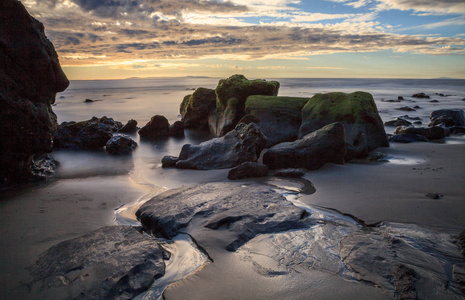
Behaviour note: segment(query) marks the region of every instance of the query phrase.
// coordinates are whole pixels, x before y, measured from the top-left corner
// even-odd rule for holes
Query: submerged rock
[[[245,104],[245,113],[246,115],[241,121],[249,119],[257,124],[268,140],[266,146],[268,148],[282,142],[294,141],[298,138],[298,134],[302,121],[301,111],[304,106],[308,102],[309,98],[288,97],[269,96],[256,95],[252,96],[249,96]]]
[[[261,95],[276,96],[280,85],[279,82],[262,80],[249,80],[242,75],[234,75],[228,78],[220,80],[215,90],[216,96],[216,109],[209,116],[209,123],[210,131],[218,136],[222,136],[235,128],[239,121],[244,115],[245,103],[248,96],[255,95]]]
[[[216,97],[215,90],[200,87],[193,94],[185,96],[185,97],[180,106],[180,113],[182,116],[182,121],[186,129],[187,128],[208,129],[208,116],[211,112],[215,110],[216,106]]]
[[[402,143],[421,142],[427,142],[429,141],[425,136],[417,134],[407,133],[400,133],[402,134],[397,134],[393,136],[392,135],[389,139],[390,142],[398,143]]]
[[[413,94],[412,97],[415,98],[424,98],[429,99],[430,97],[431,96],[424,94],[426,93],[415,93],[417,94]]]
[[[118,132],[123,133],[135,133],[137,130],[137,124],[138,124],[136,120],[130,119],[121,129],[120,128]]]
[[[446,127],[459,126],[465,126],[465,114],[464,110],[460,109],[443,109],[434,111],[430,114],[430,118],[431,122],[428,126],[435,126],[439,125],[443,123]]]
[[[315,170],[327,163],[332,163],[343,164],[346,153],[346,140],[344,126],[340,123],[333,123],[311,133],[296,141],[282,143],[272,147],[263,155],[263,163],[270,167],[270,169],[293,168],[298,168],[303,167],[310,170]]]
[[[269,170],[268,166],[265,165],[260,163],[254,162],[245,162],[230,170],[228,174],[228,179],[233,180],[235,180],[247,178],[256,178],[263,177],[267,176]]]
[[[116,134],[107,142],[106,147],[106,151],[111,154],[116,155],[125,155],[130,154],[138,147],[137,143],[127,136],[122,134]]]
[[[348,143],[348,150],[346,154],[346,160],[364,157],[373,150],[379,147],[388,147],[389,143],[385,132],[384,127],[372,95],[364,92],[356,92],[350,94],[340,93],[317,94],[311,98],[302,110],[302,125],[299,131],[299,137],[302,137],[329,124],[336,122],[340,122],[344,127],[346,136]]]
[[[442,139],[446,137],[446,131],[444,128],[436,126],[432,127],[424,128],[425,127],[420,128],[416,127],[409,127],[399,126],[401,127],[397,127],[394,133],[396,134],[400,134],[404,133],[409,134],[416,134],[421,135],[425,137],[429,140],[435,140]]]
[[[114,133],[118,131],[122,127],[121,123],[105,116],[101,118],[94,117],[90,120],[79,122],[64,122],[58,127],[58,131],[55,135],[54,146],[55,149],[90,150],[102,149],[112,137]]]
[[[2,0],[0,6],[0,49],[0,172],[0,183],[7,183],[26,181],[32,177],[33,156],[51,152],[53,147],[53,137],[56,131],[57,123],[57,118],[51,108],[55,101],[56,93],[64,90],[68,87],[69,82],[60,66],[57,54],[52,44],[45,35],[43,24],[31,16],[20,1],[12,0]]]
[[[34,265],[30,268],[34,278],[30,285],[32,289],[32,294],[44,299],[127,299],[132,298],[147,290],[157,278],[165,274],[164,252],[155,240],[149,236],[142,234],[130,226],[109,226],[70,240],[55,245],[42,254]]]
[[[256,124],[252,123],[248,125],[241,123],[236,126],[235,130],[231,131],[223,137],[215,138],[197,145],[192,145],[188,144],[184,145],[179,156],[179,160],[176,164],[176,168],[187,169],[196,169],[201,170],[216,169],[231,168],[247,161],[256,162],[260,156],[260,154],[266,143],[266,138],[259,129]]]
[[[141,138],[149,140],[160,139],[158,138],[168,137],[169,135],[169,123],[167,119],[163,116],[159,115],[154,115],[151,119],[145,126],[141,128],[138,132]]]
[[[393,120],[385,122],[384,125],[387,126],[397,127],[400,126],[407,126],[412,125],[412,123],[402,118],[398,117]]]

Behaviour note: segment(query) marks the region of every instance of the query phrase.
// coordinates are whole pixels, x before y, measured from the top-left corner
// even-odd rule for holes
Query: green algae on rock
[[[329,124],[336,122],[341,122],[344,126],[348,143],[348,148],[346,160],[363,157],[378,147],[388,147],[389,143],[385,132],[384,127],[372,95],[365,92],[355,92],[350,94],[338,92],[314,95],[302,109],[302,124],[299,131],[299,137],[302,137]]]
[[[180,113],[182,116],[182,120],[185,128],[189,128],[208,129],[208,117],[209,113],[213,111],[216,107],[216,95],[214,90],[206,88],[200,87],[195,90],[194,93],[186,96],[185,97],[180,106]]]

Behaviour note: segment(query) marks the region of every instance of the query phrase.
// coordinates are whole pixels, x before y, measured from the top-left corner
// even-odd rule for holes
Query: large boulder
[[[197,145],[192,145],[188,144],[184,145],[179,156],[179,160],[176,164],[176,168],[187,169],[197,169],[201,170],[231,168],[244,162],[249,161],[256,162],[260,156],[260,154],[266,143],[266,138],[255,123],[247,124],[239,123],[234,130],[230,132],[223,137],[215,138]]]
[[[155,236],[170,239],[182,232],[187,232],[195,239],[197,243],[209,251],[209,237],[222,229],[228,229],[227,235],[223,233],[222,242],[227,250],[234,251],[251,239],[260,234],[285,231],[303,227],[302,217],[307,214],[304,210],[295,206],[281,195],[277,193],[273,187],[255,184],[244,186],[234,183],[209,183],[195,186],[184,187],[168,191],[156,196],[142,205],[136,213],[136,215],[146,230],[152,232]]]
[[[107,142],[106,147],[105,147],[107,152],[113,155],[125,155],[130,154],[137,148],[138,144],[134,141],[128,136],[121,134],[116,134]]]
[[[218,136],[222,136],[234,129],[238,122],[244,115],[245,102],[248,96],[255,95],[265,95],[276,96],[280,86],[279,82],[262,80],[249,80],[242,75],[234,75],[226,79],[220,80],[215,90],[216,96],[216,109],[209,116],[209,120],[208,120],[211,131]]]
[[[105,116],[101,118],[94,117],[90,120],[78,122],[65,122],[60,125],[56,134],[55,133],[54,148],[57,149],[88,150],[96,150],[104,147],[112,137],[114,133],[118,131],[122,126],[121,123]]]
[[[169,135],[169,123],[166,117],[160,115],[156,115],[151,118],[151,119],[147,124],[138,131],[139,134],[142,139],[153,140],[161,138],[168,137]]]
[[[30,268],[34,278],[29,285],[34,299],[130,299],[149,289],[155,280],[163,276],[165,272],[164,253],[156,240],[147,235],[143,235],[131,226],[109,226],[70,240],[62,242],[52,247],[42,254],[34,265]]]
[[[346,160],[364,157],[378,147],[389,147],[389,142],[384,127],[372,95],[365,92],[344,93],[334,92],[335,93],[317,94],[311,98],[302,110],[302,125],[299,131],[299,137],[302,137],[329,124],[336,122],[340,122],[344,125],[346,137],[348,142],[348,148]]]
[[[57,54],[52,44],[45,35],[43,24],[28,14],[21,2],[16,0],[2,0],[0,6],[0,132],[0,182],[24,181],[30,179],[34,155],[51,152],[53,148],[53,138],[57,125],[57,119],[51,107],[55,100],[56,93],[64,90],[68,87],[69,82],[62,70],[59,63]]]
[[[438,110],[431,112],[430,117],[431,122],[428,126],[435,126],[439,125],[443,123],[446,127],[461,126],[465,126],[465,114],[464,110],[460,109],[440,109],[442,110]]]
[[[309,134],[300,139],[293,142],[287,142],[276,145],[270,148],[263,156],[263,163],[270,167],[270,169],[293,168],[305,168],[311,170],[318,169],[326,163],[332,163],[343,164],[346,153],[346,140],[344,126],[340,123],[333,123]]]
[[[215,90],[201,87],[195,90],[193,94],[185,96],[185,97],[180,106],[180,113],[182,116],[182,120],[185,128],[208,129],[208,116],[211,112],[215,110],[216,106],[216,97]]]
[[[301,111],[310,98],[288,97],[268,96],[258,95],[248,96],[245,105],[245,120],[250,119],[257,123],[257,124],[268,140],[266,147],[268,148],[282,142],[286,142],[293,141],[297,139],[302,120]]]

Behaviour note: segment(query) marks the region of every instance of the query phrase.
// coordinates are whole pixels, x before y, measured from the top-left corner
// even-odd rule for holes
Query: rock
[[[461,135],[465,134],[465,126],[453,126],[448,128],[450,133],[450,134]]]
[[[240,122],[234,130],[230,132],[223,137],[217,138],[204,142],[199,145],[192,145],[188,144],[184,145],[179,156],[179,160],[176,164],[176,168],[187,169],[196,169],[201,170],[231,168],[237,166],[242,163],[247,161],[256,162],[260,156],[260,154],[266,143],[266,138],[261,132],[257,125],[253,123],[247,125]]]
[[[183,137],[184,135],[184,125],[182,121],[176,121],[176,122],[169,126],[169,135],[175,137]]]
[[[279,88],[279,82],[262,80],[249,80],[242,75],[234,75],[228,78],[220,80],[215,90],[216,96],[216,109],[209,116],[209,123],[210,131],[218,136],[222,136],[235,128],[239,121],[244,115],[245,102],[248,96],[255,95],[261,95],[276,96]]]
[[[380,100],[383,102],[394,103],[398,103],[402,101],[399,99],[394,100],[390,99],[392,100]]]
[[[369,161],[387,161],[386,158],[386,154],[380,152],[374,151],[367,156],[366,160]]]
[[[421,135],[425,137],[429,140],[435,140],[442,139],[446,137],[446,131],[444,128],[436,126],[426,128],[424,127],[419,128],[417,127],[412,127],[401,126],[397,127],[394,133],[396,134],[400,134],[404,133],[409,134],[416,134]]]
[[[417,105],[416,105],[412,108],[417,109],[421,109],[423,108]]]
[[[90,120],[79,122],[64,122],[58,127],[58,131],[55,135],[54,144],[54,149],[90,150],[95,150],[104,147],[112,137],[114,132],[117,132],[123,125],[119,122],[115,121],[111,118],[104,117],[100,118],[94,117]]]
[[[138,147],[137,143],[127,136],[122,134],[116,134],[107,142],[106,147],[106,151],[111,154],[114,155],[125,155],[130,154]]]
[[[428,102],[434,103],[438,103],[440,101],[436,100],[432,100]]]
[[[117,132],[122,133],[135,133],[137,130],[137,124],[138,124],[136,120],[131,119]]]
[[[412,124],[412,123],[402,118],[398,117],[391,121],[388,121],[383,124],[386,126],[396,127],[399,126],[408,126]]]
[[[56,93],[64,90],[68,87],[69,82],[60,66],[57,54],[52,44],[45,35],[43,24],[31,16],[20,1],[12,0],[1,1],[0,18],[0,115],[0,183],[24,182],[32,177],[33,156],[51,152],[53,148],[53,137],[56,131],[57,119],[51,108],[55,101]]]
[[[422,135],[416,134],[402,133],[393,136],[389,138],[389,142],[400,143],[423,142],[428,142],[428,139]]]
[[[373,150],[379,147],[388,147],[389,145],[382,121],[378,113],[377,107],[371,94],[363,92],[356,92],[350,94],[340,93],[317,94],[311,98],[302,110],[302,124],[299,131],[299,137],[303,137],[307,134],[319,129],[326,125],[336,122],[340,122],[344,125],[345,133],[348,143],[348,148],[346,160],[364,157]]]
[[[175,167],[176,163],[180,160],[179,159],[178,157],[170,156],[164,156],[162,159],[162,168]]]
[[[463,230],[457,237],[457,243],[460,249],[463,256],[465,257],[465,230]]]
[[[405,100],[404,99],[402,96],[398,96],[398,98],[397,99],[401,101]]]
[[[254,162],[245,162],[230,170],[228,174],[228,179],[233,180],[248,178],[254,178],[263,177],[267,176],[269,169],[266,165],[260,163]]]
[[[197,88],[194,93],[185,97],[181,104],[180,109],[180,113],[182,116],[182,120],[185,128],[208,129],[208,115],[215,110],[216,106],[216,97],[215,90],[204,88]]]
[[[405,107],[396,108],[396,110],[409,111],[414,111],[416,110],[407,106],[403,106]]]
[[[263,163],[270,167],[270,169],[293,168],[299,168],[303,167],[310,170],[318,169],[326,163],[332,163],[343,164],[346,153],[346,140],[344,126],[340,123],[333,123],[311,133],[296,141],[282,143],[272,147],[263,155]]]
[[[417,294],[415,288],[415,271],[412,269],[402,264],[394,264],[393,269],[393,276],[395,289],[400,300],[413,300],[418,299]]]
[[[91,99],[90,99],[86,99],[85,98],[84,103],[92,103],[96,101]]]
[[[412,97],[415,98],[425,98],[429,99],[430,97],[431,96],[424,94],[426,93],[416,93],[418,94],[413,94]]]
[[[109,226],[70,240],[62,242],[52,247],[42,254],[37,261],[31,268],[34,279],[30,284],[33,292],[37,293],[38,298],[47,299],[127,299],[132,298],[147,290],[156,279],[165,274],[164,252],[155,240],[149,236],[142,234],[130,226]]]
[[[156,115],[151,118],[151,119],[147,124],[138,131],[139,134],[142,139],[153,140],[169,136],[169,125],[168,121],[164,116]]]
[[[274,176],[290,178],[300,178],[304,176],[306,174],[307,170],[302,168],[289,168],[285,169],[281,169],[274,173]]]
[[[452,273],[453,277],[453,280],[458,283],[464,285],[465,285],[465,266],[455,265],[454,264]],[[465,290],[462,291],[465,292]]]
[[[44,154],[46,155],[38,155],[34,156],[33,161],[32,171],[33,179],[36,180],[44,180],[51,176],[55,173],[56,168],[60,165],[60,163],[48,154]]]
[[[268,148],[282,142],[295,141],[298,137],[298,133],[302,120],[301,111],[305,104],[308,102],[309,98],[286,97],[270,96],[254,95],[247,98],[245,105],[245,112],[246,116],[240,122],[247,122],[247,119],[252,117],[268,140],[266,147]]]
[[[187,232],[195,239],[197,243],[208,249],[208,242],[209,236],[219,229],[227,229],[228,233],[222,235],[223,243],[227,251],[235,251],[241,246],[259,234],[279,232],[303,227],[301,220],[306,214],[304,210],[295,206],[281,195],[274,191],[273,187],[255,184],[243,186],[239,183],[210,183],[189,187],[184,187],[168,191],[156,196],[141,206],[136,215],[146,230],[158,237],[171,238],[182,232]]]
[[[429,193],[424,196],[435,200],[442,198],[440,197],[442,196],[436,193]]]
[[[434,111],[430,114],[430,118],[431,122],[428,126],[436,126],[442,123],[444,123],[446,127],[459,126],[465,126],[465,115],[464,110],[460,109],[443,109]]]

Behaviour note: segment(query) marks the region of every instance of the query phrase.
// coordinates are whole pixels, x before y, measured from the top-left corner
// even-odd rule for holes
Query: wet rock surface
[[[173,137],[183,137],[184,135],[184,125],[182,121],[177,121],[175,122],[169,126],[169,135]]]
[[[430,118],[431,122],[428,126],[435,126],[439,125],[443,123],[446,127],[459,126],[465,126],[465,113],[463,110],[459,109],[443,109],[434,111],[430,114]]]
[[[122,133],[132,133],[136,132],[138,128],[137,127],[138,122],[136,120],[132,119],[131,119],[117,132]]]
[[[302,124],[299,131],[299,137],[302,137],[329,124],[336,122],[343,124],[345,131],[345,135],[349,145],[349,150],[346,154],[346,160],[365,157],[370,152],[379,147],[388,147],[389,143],[380,117],[374,100],[371,94],[364,92],[357,92],[349,94],[334,92],[336,93],[317,94],[311,98],[302,110]]]
[[[166,117],[160,115],[156,115],[151,118],[151,119],[147,124],[138,131],[138,133],[142,139],[150,140],[154,140],[162,138],[165,138],[169,136],[169,123]]]
[[[327,163],[332,163],[343,164],[346,153],[346,142],[344,126],[340,123],[333,123],[313,132],[294,142],[288,142],[279,144],[270,148],[263,156],[263,163],[272,169],[293,168],[298,168],[303,167],[310,170],[315,170]]]
[[[153,238],[141,233],[131,226],[108,226],[77,238],[60,243],[52,247],[40,256],[36,263],[30,268],[34,278],[30,285],[33,294],[40,298],[57,299],[130,299],[147,290],[157,278],[161,277],[165,273],[164,252]]]
[[[0,17],[0,111],[0,181],[9,183],[27,181],[32,177],[33,156],[51,152],[53,146],[52,141],[57,127],[57,118],[51,107],[55,100],[56,93],[64,90],[68,87],[69,83],[59,64],[58,57],[53,45],[45,36],[43,24],[28,14],[25,8],[20,1],[12,0],[5,0],[1,2]]]
[[[106,147],[106,151],[111,154],[114,155],[125,155],[130,154],[138,147],[137,143],[127,136],[122,134],[116,134],[107,142]]]
[[[94,117],[90,120],[79,122],[64,122],[58,127],[58,131],[55,135],[54,144],[54,149],[88,150],[96,150],[104,147],[112,137],[114,133],[118,131],[122,126],[121,123],[105,116],[101,118]]]
[[[223,137],[215,138],[197,145],[193,145],[187,144],[183,146],[179,156],[179,160],[176,164],[176,168],[187,169],[194,169],[203,170],[229,168],[235,167],[242,163],[247,161],[256,162],[260,156],[260,154],[266,143],[266,138],[259,129],[256,124],[252,123],[248,125],[241,123],[236,126],[235,130],[231,131]]]
[[[242,245],[256,236],[265,233],[279,232],[302,227],[301,219],[305,216],[305,211],[295,206],[268,186],[253,184],[245,186],[235,183],[209,183],[192,187],[185,187],[168,191],[153,198],[140,207],[136,214],[145,229],[160,237],[171,238],[182,232],[188,232],[202,247],[206,247],[208,235],[199,233],[203,230],[218,230],[225,229],[233,233],[224,246],[229,251],[234,251]]]
[[[413,124],[409,121],[399,117],[393,120],[385,122],[384,125],[387,126],[397,127],[400,126],[409,126]]]

